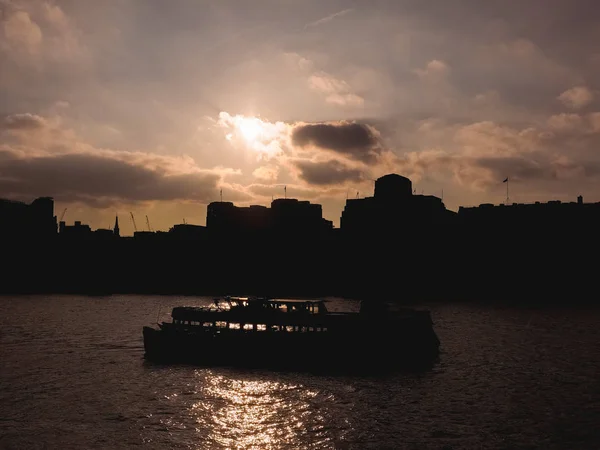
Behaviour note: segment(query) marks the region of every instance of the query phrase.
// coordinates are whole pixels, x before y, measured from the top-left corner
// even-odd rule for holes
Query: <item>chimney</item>
[[[583,198],[580,194],[577,198],[577,203],[579,204],[583,204]]]

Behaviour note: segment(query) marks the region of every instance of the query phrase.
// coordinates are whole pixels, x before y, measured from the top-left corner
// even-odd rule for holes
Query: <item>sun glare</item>
[[[260,136],[262,132],[262,128],[261,121],[256,118],[244,118],[239,121],[238,126],[239,131],[242,135],[244,139],[250,143],[256,141]]]
[[[234,146],[250,149],[258,154],[259,157],[269,157],[282,153],[282,147],[288,139],[291,126],[283,122],[271,122],[264,120],[257,116],[231,115],[226,112],[221,112],[217,123],[221,128],[225,129],[225,139],[230,142]]]

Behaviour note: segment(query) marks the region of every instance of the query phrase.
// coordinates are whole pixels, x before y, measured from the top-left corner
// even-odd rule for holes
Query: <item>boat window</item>
[[[312,327],[308,327],[310,328],[308,329],[310,332],[314,332],[316,330]]]
[[[210,322],[204,322],[203,325],[205,327],[212,327],[212,323]]]
[[[217,321],[216,323],[216,327],[223,328],[225,328],[227,326],[227,322],[221,321]]]
[[[229,323],[229,328],[232,329],[240,329],[240,324],[238,323]]]
[[[258,324],[257,327],[257,331],[266,331],[266,329],[267,329],[265,324]]]
[[[280,331],[280,327],[277,325],[272,325],[271,327],[271,331]]]
[[[251,330],[253,329],[253,325],[251,324],[245,324],[243,328],[245,330]]]
[[[286,331],[291,332],[295,331],[294,330],[294,327],[292,326],[287,326],[285,327]]]

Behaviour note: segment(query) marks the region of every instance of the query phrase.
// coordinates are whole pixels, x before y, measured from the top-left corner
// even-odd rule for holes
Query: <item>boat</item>
[[[434,330],[430,312],[405,308],[394,311],[387,308],[380,302],[362,302],[360,312],[329,312],[324,300],[271,299],[251,297],[227,297],[214,300],[212,305],[205,307],[182,306],[173,308],[170,322],[157,323],[157,327],[143,326],[145,360],[161,363],[190,363],[208,366],[235,366],[301,369],[336,369],[405,367],[432,363],[438,357],[440,342]]]

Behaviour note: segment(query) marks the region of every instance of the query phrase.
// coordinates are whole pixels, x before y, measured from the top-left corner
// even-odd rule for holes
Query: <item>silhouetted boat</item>
[[[145,358],[152,361],[167,363],[199,363],[205,365],[234,365],[310,369],[379,368],[431,363],[437,357],[440,343],[435,332],[429,311],[406,309],[394,312],[383,308],[364,308],[358,313],[329,312],[323,300],[289,300],[237,297],[227,297],[223,300],[216,300],[211,307],[175,307],[172,311],[172,322],[161,322],[157,328],[145,326],[143,330]]]

